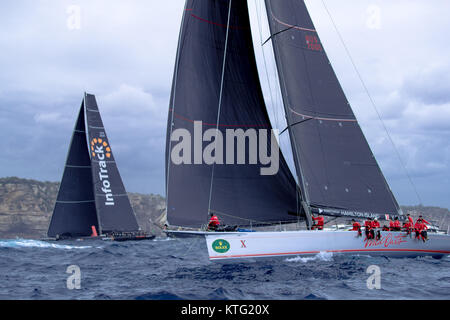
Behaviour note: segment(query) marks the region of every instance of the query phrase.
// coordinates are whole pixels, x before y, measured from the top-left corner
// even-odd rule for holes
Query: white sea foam
[[[0,240],[0,247],[13,248],[51,248],[68,250],[75,249],[88,249],[93,247],[91,246],[81,246],[63,245],[44,241],[24,239],[16,239],[12,240]]]
[[[285,260],[288,262],[301,262],[306,263],[310,261],[317,261],[315,260],[324,261],[331,261],[333,258],[333,253],[331,252],[321,252],[313,256],[305,257],[298,256],[293,258],[289,258]]]

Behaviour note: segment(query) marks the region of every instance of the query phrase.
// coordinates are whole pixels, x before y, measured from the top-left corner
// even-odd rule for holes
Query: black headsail
[[[166,173],[168,222],[173,225],[189,227],[198,227],[207,223],[209,212],[217,213],[223,222],[227,224],[250,225],[260,222],[267,223],[297,221],[298,206],[295,181],[281,153],[278,172],[273,175],[261,175],[261,168],[268,167],[259,161],[255,164],[249,161],[249,138],[247,142],[245,164],[233,164],[207,164],[201,157],[201,150],[205,150],[214,138],[207,142],[201,142],[201,135],[209,129],[218,129],[224,138],[228,129],[257,130],[264,129],[269,131],[269,143],[262,148],[269,148],[271,127],[260,86],[254,54],[246,0],[215,0],[201,1],[187,0],[181,29],[168,118],[166,153]],[[192,136],[192,155],[187,162],[176,164],[170,157],[181,140],[177,132],[180,128]]]
[[[88,127],[89,151],[91,155],[93,188],[95,194],[96,206],[100,224],[100,232],[104,233],[120,231],[125,232],[138,231],[139,227],[124,186],[121,178],[108,140],[94,95],[85,94],[86,118]]]
[[[64,173],[62,179],[53,213],[48,232],[48,237],[54,237],[63,235],[75,237],[78,236],[88,236],[92,234],[91,226],[98,228],[98,224],[93,190],[92,185],[91,163],[88,151],[86,135],[84,109],[85,111],[84,102],[82,103],[73,133],[65,165]]]
[[[272,40],[280,81],[293,152],[304,201],[313,211],[320,209],[325,214],[339,216],[343,215],[354,216],[374,216],[382,217],[386,214],[396,215],[400,213],[399,207],[373,155],[328,59],[303,0],[265,0]]]

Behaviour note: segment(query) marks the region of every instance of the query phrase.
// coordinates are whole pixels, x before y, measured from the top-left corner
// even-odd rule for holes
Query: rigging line
[[[260,35],[259,33],[260,38],[263,57],[264,62],[264,66],[270,93],[272,105],[272,111],[274,115],[275,124],[277,128],[280,128],[282,124],[281,125],[282,120],[279,119],[279,113],[284,114],[282,105],[283,103],[279,95],[281,91],[279,87],[279,82],[275,80],[275,88],[274,88],[276,96],[275,98],[273,97],[272,88],[271,82],[269,74],[267,59],[265,52],[264,43],[262,43],[262,33],[261,12],[261,8],[263,4],[263,1],[260,2],[260,6],[256,5],[257,0],[255,0],[255,6],[257,7],[257,11],[259,27]],[[278,142],[281,150],[290,150],[288,145],[284,138],[283,140],[280,133]],[[275,64],[272,64],[272,69],[276,80],[278,78]],[[284,145],[284,147],[281,146]]]
[[[223,62],[222,69],[220,89],[218,109],[217,115],[216,134],[219,130],[220,115],[221,111],[222,102],[223,94],[224,80],[226,64],[227,52],[228,41],[230,28],[230,21],[232,4],[232,0],[230,0],[229,5],[228,12],[227,25],[225,42]],[[215,169],[215,161],[213,164],[211,176],[210,189],[208,205],[208,214],[209,214],[211,207],[212,192],[214,175]],[[214,150],[216,150],[217,144],[217,136],[214,142]]]
[[[279,135],[283,134],[286,131],[290,128],[297,125],[313,119],[315,118],[310,117],[312,118],[308,118],[298,122],[292,124],[287,126]]]
[[[390,141],[393,146],[397,156],[409,180],[420,203],[422,203],[422,200],[414,183],[401,157],[400,153],[395,144],[386,126],[376,105],[374,100],[371,95],[359,71],[341,34],[338,29],[336,24],[331,14],[326,5],[324,0],[321,0],[324,7],[335,29],[346,52],[352,64],[354,69],[357,74],[362,85],[373,107],[376,112],[379,119],[384,129],[385,130]]]
[[[273,222],[260,221],[252,219],[244,218],[237,216],[229,214],[215,210],[210,210],[210,212],[219,214],[221,216],[226,216],[237,219],[243,220],[249,222],[256,223],[260,225],[268,225],[268,226],[281,223],[285,224],[288,223],[295,223],[294,221],[288,220],[273,221]]]
[[[270,82],[270,78],[268,72],[267,63],[264,48],[265,47],[261,46],[264,64],[265,74],[266,76],[269,89],[270,97],[272,105],[272,112],[274,116],[275,124],[277,127],[279,126],[277,113],[275,109],[275,104],[272,92],[272,87]],[[258,20],[259,34],[260,41],[262,41],[262,24],[261,19],[260,12],[258,9],[257,0],[255,0],[255,6]]]
[[[287,28],[286,28],[275,33],[271,35],[270,36],[267,40],[262,43],[262,47],[263,46],[274,37],[279,34],[283,33],[292,29],[297,26],[291,26]]]
[[[291,148],[294,160],[294,163],[297,175],[297,181],[302,184],[303,189],[304,193],[302,195],[303,197],[302,202],[309,203],[309,196],[308,189],[306,188],[304,176],[300,163],[300,154],[299,150],[300,146],[296,141],[295,135],[293,135],[291,130],[289,130],[290,141],[291,143]],[[279,58],[280,53],[277,51],[275,46],[273,44],[275,60],[277,63],[277,67],[279,79],[279,87],[282,95],[284,111],[286,119],[287,124],[289,124],[289,121],[287,109],[288,95],[286,81],[285,77],[283,75],[283,60]],[[269,4],[268,11],[272,12],[271,6]],[[305,214],[308,216],[308,213]],[[266,5],[267,8],[267,2]],[[280,83],[283,82],[283,84]]]
[[[173,129],[173,125],[175,109],[175,101],[177,88],[177,84],[179,64],[181,53],[181,44],[183,32],[185,17],[187,10],[187,1],[186,1],[183,13],[179,37],[178,42],[178,46],[176,59],[175,66],[174,77],[173,98],[171,102],[173,104],[169,108],[171,111],[170,118],[171,116],[170,123],[170,132],[168,137],[169,141],[166,169],[167,174],[166,177],[166,212],[168,212],[169,190],[170,168],[171,151],[172,145],[171,137]]]

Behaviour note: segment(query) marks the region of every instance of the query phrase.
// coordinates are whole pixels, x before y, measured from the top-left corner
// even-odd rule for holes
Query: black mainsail
[[[195,138],[197,133],[204,134],[207,129],[217,129],[225,138],[227,129],[241,129],[245,131],[249,129],[272,129],[266,109],[258,75],[253,49],[247,2],[240,0],[231,1],[217,0],[199,1],[187,0],[180,35],[168,119],[166,149],[166,182],[167,212],[168,220],[171,225],[187,227],[199,227],[207,223],[209,212],[217,213],[224,223],[243,225],[297,221],[299,209],[296,183],[281,153],[278,174],[262,176],[260,172],[262,165],[256,164],[207,164],[196,159],[195,152],[206,148],[211,142],[193,143],[194,156],[189,159],[188,163],[174,164],[170,158],[177,141],[171,141],[172,134],[178,129],[183,129]],[[195,126],[198,121],[202,121],[202,127]],[[246,148],[246,160],[250,156]]]
[[[92,169],[92,175],[97,212],[100,223],[100,232],[105,233],[120,231],[121,232],[130,232],[140,230],[119,172],[117,166],[100,114],[96,100],[94,95],[85,94],[86,118],[88,129],[88,135]]]
[[[93,226],[103,234],[115,232],[135,232],[139,230],[138,224],[116,165],[112,151],[108,140],[94,95],[85,94],[73,134],[59,191],[48,232],[49,237],[65,236],[70,237],[91,236]]]
[[[63,175],[48,232],[48,237],[55,237],[58,235],[65,235],[73,237],[92,235],[91,226],[95,226],[98,230],[98,223],[93,190],[92,185],[91,162],[89,155],[86,137],[84,101],[81,106],[74,130],[72,136],[66,161]]]
[[[265,0],[271,35],[289,131],[296,168],[304,200],[309,207],[328,215],[368,216],[375,215],[382,217],[386,214],[395,215],[402,213],[374,157],[329,61],[319,37],[303,0]]]

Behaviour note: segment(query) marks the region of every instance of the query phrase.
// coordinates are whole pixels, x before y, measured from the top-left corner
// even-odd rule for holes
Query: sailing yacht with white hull
[[[268,162],[256,162],[251,143],[259,145],[257,151],[273,155],[273,132],[264,101],[255,60],[247,2],[236,0],[219,0],[203,1],[187,0],[180,33],[168,118],[166,152],[166,176],[167,218],[171,226],[199,229],[206,224],[211,213],[218,214],[223,224],[250,227],[305,222],[308,230],[312,227],[312,213],[336,217],[375,218],[382,220],[386,215],[401,220],[405,218],[379,167],[329,61],[303,0],[265,0],[272,41],[296,172],[295,179],[280,152],[278,171],[271,175],[261,175]],[[302,230],[283,232],[204,232],[211,260],[315,254],[319,252],[378,254],[393,256],[408,256],[429,255],[440,257],[450,253],[450,237],[446,235],[430,235],[428,241],[423,242],[401,232],[382,232],[378,240],[366,240],[355,232]],[[247,148],[243,157],[234,162],[236,154],[243,145]],[[264,130],[272,132],[271,139],[261,139]],[[230,131],[246,133],[240,141]],[[208,161],[202,161],[201,154],[210,156]],[[233,147],[224,151],[219,149],[224,145]],[[205,139],[196,139],[199,133]],[[186,141],[193,136],[195,141]]]

